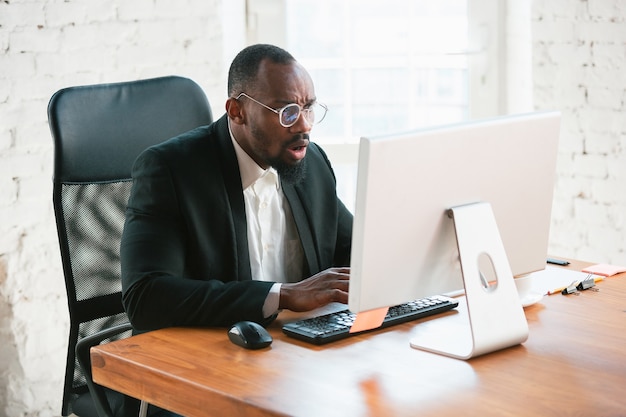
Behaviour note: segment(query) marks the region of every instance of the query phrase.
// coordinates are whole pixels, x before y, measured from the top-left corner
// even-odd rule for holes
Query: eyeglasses
[[[308,107],[302,107],[296,103],[292,103],[278,109],[272,108],[266,105],[246,94],[242,92],[235,98],[238,100],[243,96],[277,114],[278,114],[280,123],[283,127],[287,128],[292,126],[299,120],[299,116],[302,114],[309,125],[312,126],[322,121],[326,115],[328,109],[327,106],[321,103],[315,102]],[[316,115],[321,115],[317,121],[316,119]]]

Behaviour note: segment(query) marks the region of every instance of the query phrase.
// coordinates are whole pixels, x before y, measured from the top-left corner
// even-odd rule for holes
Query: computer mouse
[[[237,345],[249,349],[259,349],[267,347],[271,344],[273,339],[266,329],[256,322],[248,321],[241,321],[232,325],[228,332],[228,336],[231,341],[232,342]]]

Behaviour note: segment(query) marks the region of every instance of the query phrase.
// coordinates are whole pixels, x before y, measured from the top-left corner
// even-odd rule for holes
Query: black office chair
[[[121,302],[121,289],[119,248],[126,207],[131,185],[131,169],[137,155],[148,147],[193,128],[211,123],[212,115],[206,95],[197,84],[186,78],[170,76],[138,81],[75,87],[60,90],[53,95],[48,106],[49,122],[54,144],[53,202],[69,307],[70,329],[62,407],[63,417],[73,413],[80,417],[115,417],[122,411],[122,395],[92,383],[89,349],[93,345],[129,336],[132,331]]]

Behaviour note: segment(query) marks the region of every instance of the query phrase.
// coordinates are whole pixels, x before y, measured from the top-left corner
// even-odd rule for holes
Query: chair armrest
[[[102,386],[93,383],[90,354],[90,348],[99,344],[104,340],[133,329],[131,323],[123,323],[88,336],[78,341],[75,349],[77,358],[85,376],[88,388],[92,395],[98,415],[102,417],[115,417],[108,401],[104,390]]]

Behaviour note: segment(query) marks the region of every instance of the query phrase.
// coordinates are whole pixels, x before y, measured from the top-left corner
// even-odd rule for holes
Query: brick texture
[[[219,115],[226,93],[226,78],[224,65],[223,0],[151,0],[115,1],[3,0],[0,4],[0,220],[0,412],[0,416],[60,416],[63,378],[69,319],[51,199],[53,147],[47,121],[47,103],[54,92],[66,86],[122,81],[174,74],[190,77],[202,86]]]
[[[624,116],[626,91],[626,3],[619,0],[541,0],[533,2],[532,21],[534,104],[538,109],[554,109],[562,111],[562,127],[550,244],[551,253],[592,261],[626,265],[626,230],[625,226],[626,206],[626,120]]]

